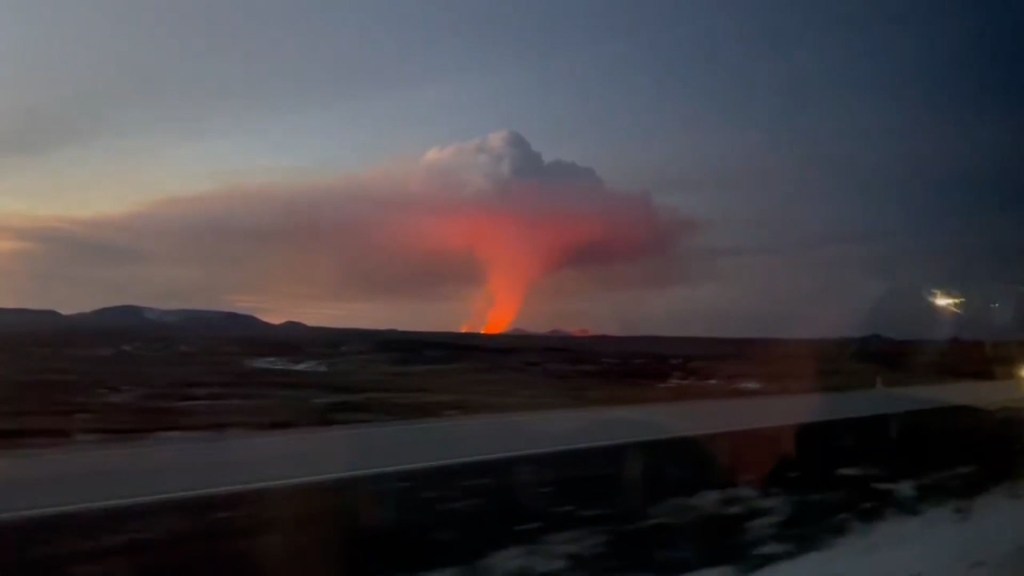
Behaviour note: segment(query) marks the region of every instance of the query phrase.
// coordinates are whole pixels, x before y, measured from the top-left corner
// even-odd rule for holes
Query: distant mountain
[[[301,322],[295,321],[284,321],[276,326],[283,329],[294,330],[304,330],[309,328],[309,325]]]
[[[159,326],[180,327],[199,330],[242,332],[272,328],[271,324],[251,315],[225,311],[187,309],[167,310],[142,306],[123,305],[103,308],[89,312],[75,314],[69,317],[76,323],[99,327],[154,327]]]
[[[296,322],[286,322],[279,327],[251,315],[227,311],[184,309],[170,310],[130,305],[122,305],[102,308],[93,311],[67,315],[52,310],[0,309],[0,331],[28,331],[62,329],[124,329],[181,330],[205,333],[255,333],[278,329],[294,331],[306,328],[303,324]]]
[[[122,305],[102,308],[92,311],[73,314],[68,316],[69,320],[76,324],[83,325],[91,325],[109,327],[125,327],[156,324],[156,320],[149,317],[154,309],[129,305]]]
[[[49,328],[58,326],[65,320],[65,316],[54,310],[43,310],[16,308],[11,308],[7,309],[0,309],[0,329],[10,330],[15,329],[19,330],[24,329]]]

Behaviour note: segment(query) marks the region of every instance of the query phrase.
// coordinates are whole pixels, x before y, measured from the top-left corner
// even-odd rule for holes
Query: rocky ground
[[[32,332],[0,331],[0,447],[52,445],[72,441],[101,441],[155,433],[321,426],[486,413],[649,402],[935,383],[951,379],[990,379],[1010,376],[1023,352],[1013,342],[994,345],[966,342],[928,343],[902,342],[878,338],[810,341],[734,340],[687,338],[483,335],[274,327],[251,333],[212,334],[202,331],[159,331],[146,327]]]

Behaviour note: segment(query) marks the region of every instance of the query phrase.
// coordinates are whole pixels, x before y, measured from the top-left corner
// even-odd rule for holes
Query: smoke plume
[[[509,329],[539,283],[567,268],[579,273],[670,257],[692,224],[676,212],[657,205],[650,196],[610,189],[591,168],[560,160],[546,161],[519,133],[503,131],[472,141],[432,149],[411,166],[396,166],[325,183],[282,186],[248,186],[159,201],[123,213],[77,218],[53,218],[0,222],[0,272],[6,277],[0,296],[11,303],[78,309],[124,301],[161,305],[228,305],[243,308],[254,302],[334,302],[363,305],[406,299],[463,300],[464,318],[453,318],[449,327],[496,333]],[[637,274],[652,267],[640,265]]]

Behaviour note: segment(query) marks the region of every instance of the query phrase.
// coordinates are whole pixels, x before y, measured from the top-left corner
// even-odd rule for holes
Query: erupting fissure
[[[539,282],[585,254],[589,262],[622,260],[653,252],[661,247],[666,236],[660,229],[661,223],[646,208],[617,198],[607,193],[593,192],[589,195],[593,203],[587,204],[572,194],[570,202],[557,202],[536,191],[520,192],[513,199],[501,205],[485,202],[473,208],[438,215],[424,230],[430,232],[421,239],[436,247],[455,253],[468,252],[479,265],[482,273],[483,286],[476,298],[470,319],[462,327],[462,331],[489,334],[503,333],[512,328],[531,292]]]
[[[495,334],[502,333],[510,329],[518,316],[525,302],[530,289],[537,279],[526,276],[520,276],[506,266],[496,263],[487,272],[487,278],[484,295],[486,307],[480,316],[470,323],[471,331],[477,331],[484,334]]]
[[[486,334],[497,334],[509,330],[519,315],[530,291],[537,282],[564,258],[566,249],[561,242],[555,241],[559,235],[546,235],[541,242],[527,242],[527,238],[517,237],[513,231],[494,229],[490,234],[482,235],[474,253],[483,268],[485,283],[474,310],[474,315],[468,325],[470,331]]]
[[[670,252],[679,234],[690,226],[674,209],[656,206],[649,194],[623,192],[606,187],[592,169],[561,160],[546,162],[519,133],[504,130],[488,137],[454,146],[432,150],[424,155],[421,194],[414,202],[402,201],[392,219],[394,233],[386,237],[402,239],[406,249],[429,259],[447,260],[455,270],[475,263],[481,284],[471,299],[471,313],[461,330],[496,335],[512,328],[533,289],[546,278],[566,268],[621,263]]]

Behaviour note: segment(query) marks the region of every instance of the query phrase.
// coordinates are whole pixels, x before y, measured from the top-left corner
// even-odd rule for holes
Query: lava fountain
[[[513,193],[491,196],[472,202],[461,201],[425,216],[420,212],[414,217],[415,237],[419,247],[450,254],[470,255],[479,267],[483,284],[475,299],[470,320],[462,325],[462,331],[495,334],[505,332],[513,326],[533,288],[547,276],[570,265],[634,258],[669,248],[682,222],[671,217],[671,212],[656,209],[647,196],[588,190],[558,190],[556,195],[545,189],[520,189]]]

